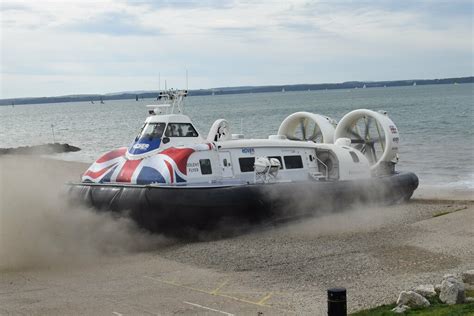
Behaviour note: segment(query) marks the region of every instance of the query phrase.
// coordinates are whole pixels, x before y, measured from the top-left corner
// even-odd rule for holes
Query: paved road
[[[454,272],[473,267],[474,255],[472,250],[474,211],[473,205],[412,203],[407,205],[379,209],[372,214],[358,210],[334,216],[325,216],[296,223],[281,224],[277,227],[260,227],[251,232],[227,238],[189,243],[163,239],[148,251],[106,255],[77,262],[55,263],[14,271],[1,271],[0,276],[0,315],[61,315],[81,314],[112,315],[223,314],[270,315],[298,313],[325,314],[325,289],[331,286],[344,286],[348,288],[350,310],[395,300],[397,292],[421,282],[436,282],[443,273]],[[447,210],[456,212],[437,217],[431,215]]]

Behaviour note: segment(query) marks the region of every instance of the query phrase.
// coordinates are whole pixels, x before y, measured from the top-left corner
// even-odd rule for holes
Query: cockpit
[[[169,123],[163,122],[148,122],[143,125],[141,130],[128,150],[129,155],[141,155],[158,149],[163,144],[168,144],[174,138],[181,138],[183,141],[187,138],[194,138],[199,137],[199,134],[191,123],[183,122],[184,123],[178,122]]]
[[[165,137],[198,137],[198,134],[194,127],[189,123],[168,123],[167,126],[166,131],[164,134]],[[136,141],[141,140],[150,140],[162,137],[166,127],[166,123],[146,123],[142,128],[139,134],[136,138]]]
[[[166,130],[165,135],[167,137],[198,137],[198,134],[194,127],[189,123],[168,123],[168,126]]]
[[[136,141],[144,139],[151,140],[157,138],[161,138],[163,134],[166,124],[167,123],[146,123],[142,128],[139,134],[135,139]]]

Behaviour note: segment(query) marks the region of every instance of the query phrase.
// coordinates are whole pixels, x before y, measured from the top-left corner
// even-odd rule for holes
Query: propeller
[[[306,140],[306,128],[305,123],[306,121],[303,117],[300,121],[300,125],[302,136],[302,140]]]
[[[351,147],[355,150],[359,150],[367,159],[371,167],[371,170],[377,173],[381,170],[397,161],[399,144],[400,144],[398,131],[394,123],[385,112],[378,112],[366,109],[357,109],[346,114],[339,122],[336,128],[334,138],[336,140],[340,138],[349,138],[351,141]]]
[[[278,135],[284,135],[288,140],[307,141],[311,141],[317,143],[334,143],[334,134],[336,121],[324,116],[317,114],[306,112],[295,112],[287,117],[281,124],[278,131]]]
[[[323,139],[322,134],[322,133],[318,125],[316,124],[315,124],[313,129],[313,133],[311,135],[308,140],[310,140],[314,142],[317,142],[318,139],[321,143]]]
[[[346,128],[346,133],[350,138],[354,148],[362,152],[369,160],[373,164],[377,162],[378,158],[376,144],[380,144],[383,153],[385,146],[381,132],[381,129],[378,122],[373,117],[369,116],[362,116],[359,120],[355,121],[352,126]],[[375,134],[375,130],[377,135],[376,137],[370,136]],[[375,129],[374,126],[374,120],[375,122]]]
[[[288,137],[288,139],[292,140],[309,141],[318,142],[322,142],[323,140],[323,134],[318,124],[313,123],[307,119],[303,118],[300,121],[299,126],[301,137],[296,136],[292,137]]]

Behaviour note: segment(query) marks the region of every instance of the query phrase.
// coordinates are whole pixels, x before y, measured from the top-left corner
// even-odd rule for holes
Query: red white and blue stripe
[[[106,154],[101,157],[92,164],[82,177],[82,182],[107,183],[149,184],[155,183],[172,184],[186,182],[187,170],[187,161],[192,154],[197,151],[214,150],[215,146],[210,143],[196,145],[192,147],[176,148],[172,147],[146,158],[132,160],[126,158],[127,147],[117,149]]]

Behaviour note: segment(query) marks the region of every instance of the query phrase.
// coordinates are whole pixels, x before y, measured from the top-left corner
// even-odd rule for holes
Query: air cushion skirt
[[[128,215],[141,227],[154,232],[168,232],[187,228],[210,229],[223,222],[249,222],[253,223],[265,220],[303,216],[325,212],[332,212],[363,203],[391,204],[409,200],[418,185],[418,177],[413,173],[408,172],[354,181],[320,181],[280,182],[268,184],[214,184],[170,186],[156,185],[135,185],[80,183],[68,185],[69,196],[73,202],[84,204],[100,211],[110,211]]]

